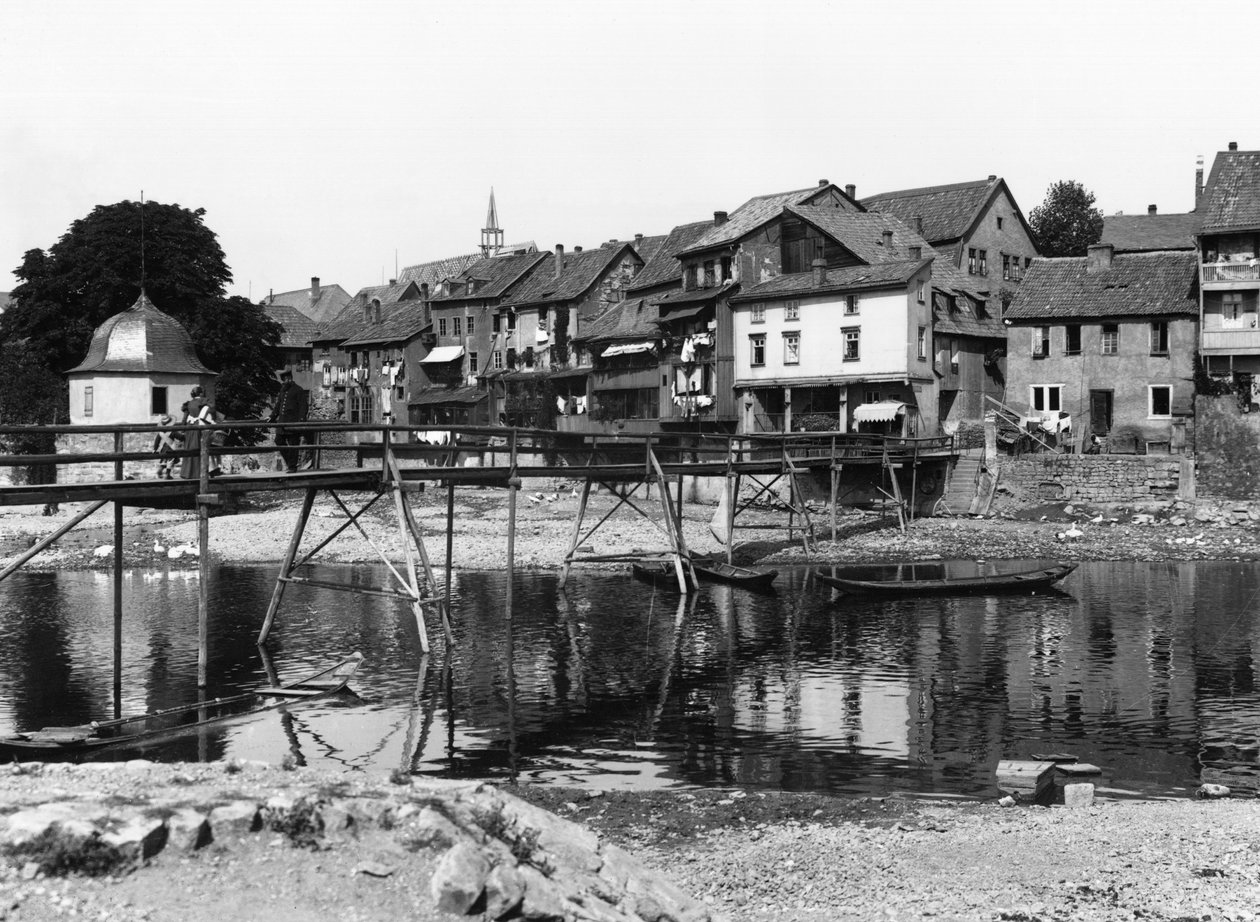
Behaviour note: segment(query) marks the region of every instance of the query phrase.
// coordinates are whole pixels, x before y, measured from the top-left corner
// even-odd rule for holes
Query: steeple
[[[489,202],[485,225],[481,231],[481,241],[480,248],[483,256],[493,256],[504,246],[504,231],[499,227],[493,187],[491,187]]]

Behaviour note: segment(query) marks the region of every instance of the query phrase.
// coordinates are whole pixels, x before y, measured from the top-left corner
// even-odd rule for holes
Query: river
[[[293,585],[286,594],[267,652],[282,679],[296,677],[355,649],[367,657],[348,694],[259,714],[140,752],[155,760],[255,759],[352,770],[406,770],[445,777],[530,780],[605,789],[721,786],[861,795],[993,796],[997,761],[1065,751],[1102,769],[1092,780],[1101,793],[1119,797],[1182,796],[1198,784],[1201,760],[1256,761],[1260,750],[1260,696],[1257,692],[1260,565],[1232,562],[1084,563],[1055,591],[1036,595],[863,601],[838,594],[801,569],[783,570],[770,597],[712,584],[684,600],[623,575],[577,571],[564,592],[552,573],[517,573],[511,620],[504,611],[505,579],[500,573],[455,573],[453,595],[455,646],[447,653],[434,626],[435,649],[422,666],[415,621],[399,602]],[[18,573],[0,585],[0,733],[96,720],[115,713],[111,574],[88,572]],[[125,572],[121,713],[133,714],[196,701],[197,573],[163,568]],[[209,695],[224,695],[267,681],[256,638],[274,584],[275,568],[222,566],[211,585]],[[311,576],[368,585],[386,582],[375,568],[320,566]]]

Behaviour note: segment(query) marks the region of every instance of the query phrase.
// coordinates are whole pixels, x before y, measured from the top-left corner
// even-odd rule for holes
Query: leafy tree
[[[216,407],[229,418],[257,418],[276,389],[269,348],[278,345],[281,329],[261,308],[240,297],[227,298],[225,290],[232,277],[216,235],[203,223],[204,209],[189,210],[176,204],[123,202],[95,207],[90,214],[73,222],[68,231],[47,250],[28,250],[16,272],[19,282],[13,293],[13,302],[0,317],[0,348],[22,341],[28,360],[54,372],[60,394],[65,392],[60,376],[83,360],[94,330],[106,319],[134,305],[142,286],[155,306],[177,319],[190,333],[202,362],[220,374],[216,382]],[[13,422],[25,412],[21,405],[31,397],[31,381],[16,381],[16,390],[0,378],[0,421]]]
[[[1050,185],[1044,202],[1032,210],[1029,216],[1029,223],[1034,233],[1041,255],[1049,257],[1083,256],[1087,254],[1087,247],[1101,239],[1104,220],[1102,212],[1094,206],[1095,195],[1078,182],[1071,180],[1064,180]]]

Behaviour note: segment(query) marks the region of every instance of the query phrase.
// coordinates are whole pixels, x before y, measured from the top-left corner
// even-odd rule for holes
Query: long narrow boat
[[[675,567],[671,561],[648,561],[643,563],[632,563],[632,571],[635,577],[660,587],[678,589],[678,583]]]
[[[815,576],[825,584],[849,593],[860,594],[938,595],[951,594],[987,594],[1033,592],[1047,588],[1064,578],[1076,568],[1077,564],[1062,563],[1049,567],[967,577],[946,577],[926,579],[861,580],[838,577],[816,572]]]
[[[37,755],[42,758],[59,757],[103,749],[151,742],[159,738],[173,737],[198,728],[282,706],[287,703],[327,697],[343,690],[356,673],[363,659],[363,653],[355,652],[334,665],[294,681],[274,686],[263,686],[243,693],[130,717],[92,722],[84,725],[64,727],[47,727],[0,738],[0,756]]]
[[[778,574],[778,570],[760,571],[719,561],[697,559],[693,561],[693,568],[699,579],[728,583],[756,591],[772,591],[772,585]]]

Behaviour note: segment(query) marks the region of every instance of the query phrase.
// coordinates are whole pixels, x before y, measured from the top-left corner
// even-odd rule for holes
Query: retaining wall
[[[1079,455],[1033,454],[1013,460],[1002,458],[1000,482],[1024,491],[1029,496],[1038,496],[1046,500],[1062,499],[1093,503],[1156,502],[1193,498],[1195,478],[1192,459],[1162,455]]]
[[[1220,397],[1197,397],[1195,403],[1197,432],[1198,480],[1201,492],[1211,496],[1233,499],[1248,499],[1260,497],[1260,413],[1242,412],[1235,397],[1231,395]]]

